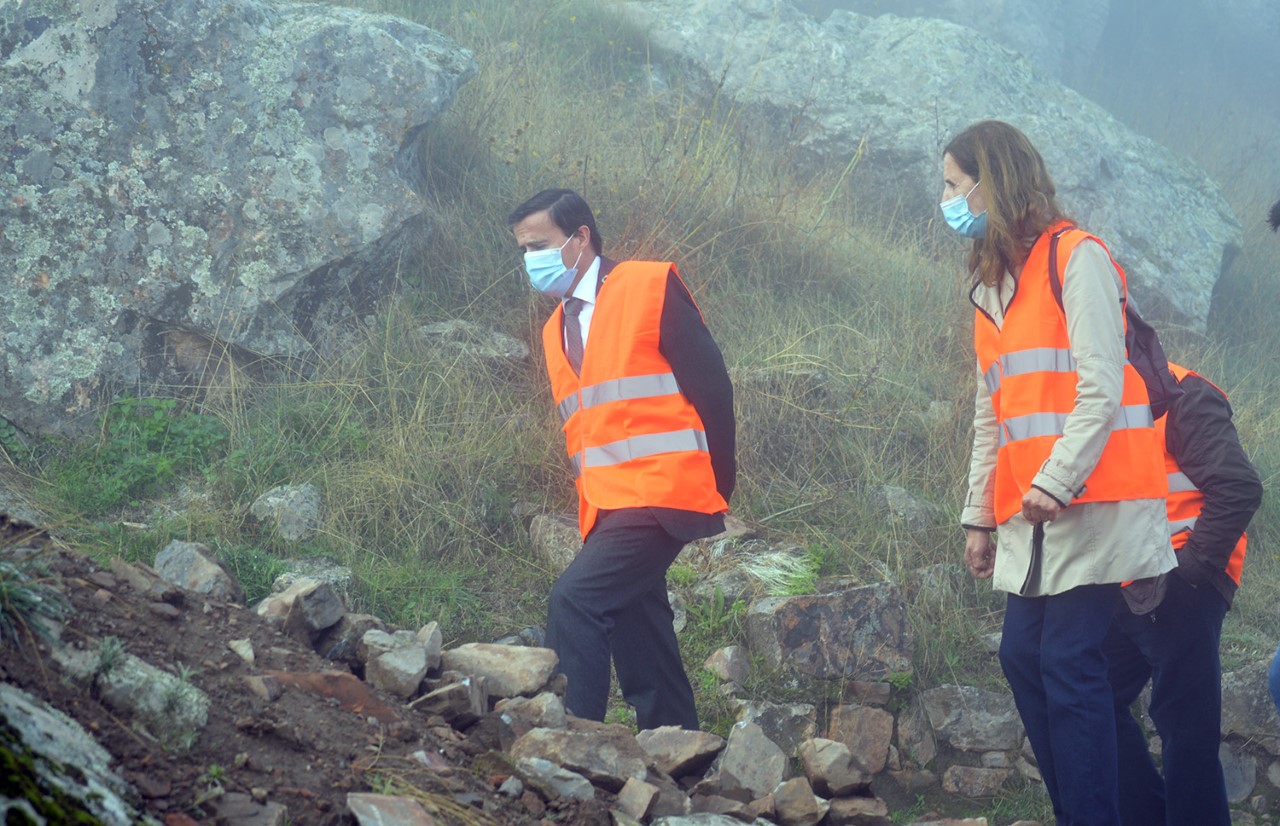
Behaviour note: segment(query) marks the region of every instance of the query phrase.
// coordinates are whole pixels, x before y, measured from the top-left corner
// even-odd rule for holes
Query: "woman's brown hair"
[[[968,261],[969,269],[985,284],[992,286],[999,282],[1005,271],[1017,272],[1037,238],[1049,225],[1059,220],[1067,220],[1056,201],[1056,190],[1040,154],[1023,133],[1011,125],[1000,121],[988,120],[972,124],[953,138],[944,150],[962,171],[981,184],[987,205],[987,230],[984,238],[975,239]]]

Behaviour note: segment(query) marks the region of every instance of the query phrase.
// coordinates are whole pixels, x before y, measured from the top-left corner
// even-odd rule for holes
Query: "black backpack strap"
[[[1062,283],[1059,269],[1057,252],[1060,235],[1078,228],[1074,226],[1068,226],[1050,235],[1049,258],[1049,274],[1051,290],[1059,307],[1063,309],[1062,288]]]

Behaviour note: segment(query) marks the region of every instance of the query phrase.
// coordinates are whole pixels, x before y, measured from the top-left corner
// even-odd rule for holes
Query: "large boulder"
[[[394,280],[395,261],[429,239],[431,228],[413,188],[422,126],[440,116],[460,85],[477,72],[473,55],[428,29],[398,18],[318,4],[279,4],[255,0],[123,0],[86,4],[52,0],[0,4],[0,183],[0,270],[0,332],[7,360],[0,372],[0,411],[28,431],[63,431],[99,394],[121,384],[187,381],[191,372],[307,360],[333,324],[375,305]]]
[[[1108,20],[1112,0],[1073,0],[1069,3],[1047,3],[1042,0],[1003,0],[998,13],[992,13],[990,2],[983,0],[794,0],[797,7],[821,20],[837,9],[868,15],[891,14],[903,16],[937,18],[967,26],[1028,57],[1039,69],[1056,78],[1067,79],[1079,75],[1089,68]]]
[[[778,144],[803,163],[832,172],[853,166],[850,181],[864,203],[912,220],[940,225],[941,154],[947,140],[969,123],[989,116],[1009,121],[1027,133],[1044,156],[1065,209],[1083,226],[1103,237],[1127,272],[1139,305],[1149,314],[1204,328],[1214,284],[1241,247],[1241,226],[1215,185],[1204,172],[1156,142],[1133,133],[1097,105],[1037,71],[1023,56],[965,27],[944,21],[890,16],[868,17],[837,9],[822,24],[785,1],[753,0],[725,5],[717,0],[628,0],[622,5],[631,19],[648,30],[654,49],[665,52],[698,92],[728,100],[754,128],[753,134]]]
[[[752,652],[773,667],[783,667],[807,677],[830,680],[881,680],[893,675],[911,673],[914,641],[907,618],[905,604],[898,588],[890,583],[880,583],[821,594],[790,597],[770,597],[757,600],[750,607],[745,618],[746,634]]]

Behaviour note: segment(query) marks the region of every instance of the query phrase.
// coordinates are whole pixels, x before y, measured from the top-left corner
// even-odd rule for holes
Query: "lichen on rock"
[[[185,329],[266,355],[295,356],[309,352],[321,331],[311,322],[318,303],[338,294],[360,273],[348,266],[335,277],[329,264],[348,259],[377,260],[379,244],[403,244],[405,222],[424,223],[421,201],[397,169],[412,155],[419,127],[436,119],[477,68],[472,54],[427,28],[394,17],[314,4],[129,0],[88,4],[37,0],[0,6],[0,132],[0,266],[13,275],[0,283],[0,332],[7,356],[0,377],[0,404],[11,421],[29,431],[57,431],[102,388],[157,380],[144,348],[156,328]]]

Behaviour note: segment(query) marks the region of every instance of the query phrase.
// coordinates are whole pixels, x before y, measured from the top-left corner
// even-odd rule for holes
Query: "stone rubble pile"
[[[154,613],[181,604],[183,590],[209,595],[237,611],[248,610],[331,661],[333,670],[307,673],[266,669],[250,638],[227,638],[227,667],[242,670],[243,689],[269,705],[291,690],[320,694],[386,727],[415,714],[478,757],[497,793],[516,801],[535,818],[571,800],[605,805],[618,826],[729,826],[736,822],[798,826],[891,826],[890,807],[925,796],[953,795],[958,808],[985,809],[992,797],[1021,783],[1041,782],[1020,721],[1008,692],[949,684],[921,691],[909,691],[911,643],[902,600],[891,585],[849,586],[804,597],[759,599],[747,610],[749,647],[731,646],[715,651],[702,667],[717,678],[738,717],[726,735],[668,727],[634,733],[629,726],[581,720],[566,711],[556,657],[533,628],[495,643],[466,643],[445,648],[441,627],[433,621],[416,630],[391,628],[376,617],[347,611],[342,594],[350,579],[329,568],[320,576],[289,574],[277,580],[278,590],[249,609],[238,608],[244,592],[206,546],[176,541],[160,553],[154,569],[117,560],[92,583],[104,591],[125,586],[154,600]],[[57,648],[54,659],[69,678],[81,681],[123,718],[139,720],[157,737],[177,745],[200,734],[210,701],[196,686],[122,651],[115,667],[103,670],[101,646]],[[1223,757],[1233,804],[1264,813],[1280,799],[1280,721],[1268,705],[1260,665],[1225,676]],[[431,815],[409,796],[350,793],[347,810],[360,823],[432,823]],[[824,705],[744,699],[742,686],[763,663]],[[230,795],[217,803],[219,824],[283,823],[288,811],[275,801]],[[440,754],[418,751],[412,758],[443,777],[455,770]],[[987,824],[977,820],[920,820],[918,824]]]

